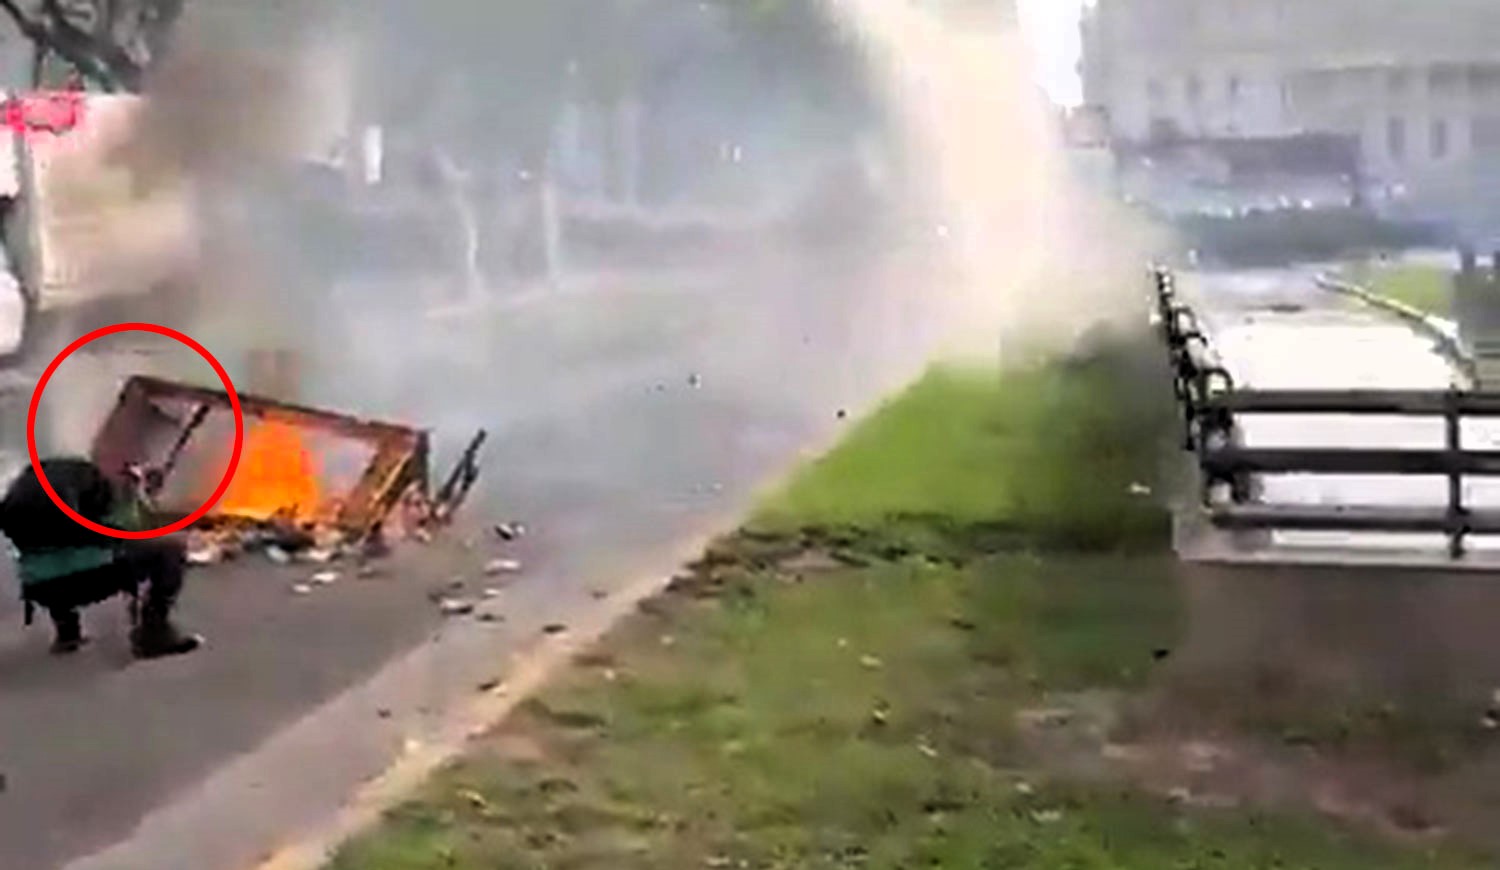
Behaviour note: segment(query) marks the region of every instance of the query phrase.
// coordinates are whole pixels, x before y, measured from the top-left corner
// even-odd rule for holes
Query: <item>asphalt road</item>
[[[139,666],[126,656],[120,605],[103,604],[88,615],[96,644],[78,658],[50,659],[46,621],[27,632],[7,591],[0,610],[0,867],[32,870],[69,867],[242,867],[334,807],[354,787],[382,770],[405,741],[472,688],[473,680],[542,637],[541,626],[568,622],[644,572],[665,572],[672,547],[742,507],[757,489],[842,425],[840,410],[857,411],[916,369],[923,325],[896,288],[919,286],[920,262],[878,263],[859,257],[812,262],[761,256],[696,279],[656,283],[649,275],[600,284],[588,292],[495,307],[430,313],[386,295],[315,314],[322,343],[308,370],[306,399],[360,412],[416,421],[434,428],[441,464],[481,425],[493,432],[480,488],[447,541],[404,549],[377,579],[348,578],[304,596],[289,590],[315,569],[248,562],[193,571],[182,619],[211,638],[202,654]],[[481,576],[480,565],[499,554],[515,555],[526,567],[497,599],[484,603],[497,620],[445,619],[430,600],[431,592],[461,578],[469,595],[497,581]],[[525,521],[531,533],[507,545],[485,530],[501,519]]]

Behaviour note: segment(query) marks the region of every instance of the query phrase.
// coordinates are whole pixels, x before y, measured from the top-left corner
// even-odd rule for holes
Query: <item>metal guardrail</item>
[[[1464,449],[1461,436],[1463,418],[1500,418],[1500,393],[1459,390],[1240,390],[1211,347],[1195,313],[1178,297],[1174,275],[1166,268],[1152,268],[1157,323],[1172,363],[1174,388],[1182,410],[1185,427],[1184,447],[1195,454],[1200,475],[1202,507],[1212,525],[1223,529],[1256,530],[1439,532],[1447,536],[1452,559],[1463,557],[1466,537],[1473,534],[1500,534],[1500,510],[1472,510],[1463,503],[1462,481],[1465,476],[1500,476],[1500,451]],[[1441,417],[1446,435],[1443,447],[1390,449],[1323,447],[1251,447],[1243,445],[1237,418],[1245,414],[1390,415]],[[1430,507],[1268,504],[1258,500],[1262,474],[1313,474],[1426,475],[1447,477],[1447,504]]]

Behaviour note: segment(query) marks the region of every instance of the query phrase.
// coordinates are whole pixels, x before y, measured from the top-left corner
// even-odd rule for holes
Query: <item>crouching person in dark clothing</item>
[[[0,529],[15,547],[28,623],[33,607],[46,609],[55,627],[54,654],[74,653],[88,642],[80,620],[80,609],[124,594],[140,600],[139,617],[132,629],[131,641],[134,655],[144,659],[183,654],[199,648],[202,638],[178,631],[170,617],[183,583],[185,552],[181,543],[170,539],[130,540],[111,538],[86,529],[61,511],[49,498],[32,468],[27,468],[11,485],[0,504]],[[111,482],[92,461],[62,458],[42,461],[42,468],[58,497],[84,517],[113,529],[142,528],[143,510],[136,492]]]

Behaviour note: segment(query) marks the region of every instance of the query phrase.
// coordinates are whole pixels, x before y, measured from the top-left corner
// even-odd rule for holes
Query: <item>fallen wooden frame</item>
[[[146,376],[134,376],[125,384],[114,408],[95,439],[91,456],[106,473],[123,481],[135,468],[159,469],[163,496],[158,505],[164,518],[188,516],[210,496],[226,462],[233,430],[232,409],[227,392]],[[355,417],[253,395],[239,394],[247,434],[259,423],[272,422],[290,426],[309,438],[344,444],[347,455],[368,457],[361,470],[343,475],[352,485],[327,489],[327,503],[318,507],[319,521],[357,540],[373,533],[402,498],[415,490],[425,499],[429,489],[429,435],[424,431],[404,425]],[[484,439],[481,432],[460,460],[448,492],[444,516],[432,519],[446,521],[478,476],[477,452]],[[197,470],[200,478],[208,466],[219,469],[205,480],[173,480],[180,463]],[[235,520],[215,505],[205,517],[206,521]]]

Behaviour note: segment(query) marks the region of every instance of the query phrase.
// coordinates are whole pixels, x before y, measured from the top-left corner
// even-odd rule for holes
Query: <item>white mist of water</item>
[[[929,315],[954,326],[953,347],[961,354],[993,354],[1003,345],[1005,354],[1066,348],[1089,328],[1140,316],[1138,275],[1151,244],[1147,228],[1118,213],[1101,195],[1084,190],[1071,178],[1049,106],[1030,76],[1027,53],[1014,17],[1003,9],[977,13],[948,13],[906,0],[825,0],[828,12],[860,41],[872,75],[897,119],[910,158],[919,162],[917,195],[940,220],[932,230],[946,241],[954,275],[922,301]]]

